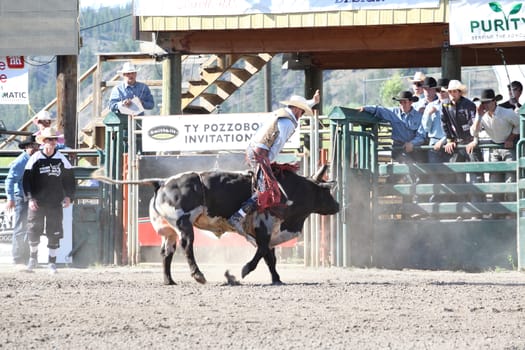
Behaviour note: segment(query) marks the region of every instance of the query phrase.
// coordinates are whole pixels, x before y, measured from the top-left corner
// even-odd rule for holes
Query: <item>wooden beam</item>
[[[242,30],[175,32],[158,32],[158,40],[160,45],[168,50],[185,53],[194,54],[214,53],[219,54],[223,53],[294,52],[333,52],[355,50],[373,50],[380,47],[385,50],[400,50],[442,47],[448,36],[445,35],[448,25],[444,23],[436,24],[400,25],[384,26],[365,26],[343,27],[275,29],[251,30]]]
[[[313,67],[324,69],[348,69],[416,67],[441,67],[441,50],[448,45],[448,23],[431,23],[429,24],[311,28],[267,29],[251,30],[227,30],[174,32],[170,31],[158,33],[158,44],[169,52],[178,52],[192,54],[230,54],[277,53],[308,53],[311,57]],[[525,42],[501,43],[461,47],[461,66],[492,65],[502,64],[501,57],[495,48],[503,48],[508,64],[525,64],[525,57],[522,53]]]

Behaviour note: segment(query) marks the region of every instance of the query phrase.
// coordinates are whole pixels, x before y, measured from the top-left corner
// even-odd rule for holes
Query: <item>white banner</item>
[[[449,23],[450,41],[450,45],[476,44],[489,43],[521,41],[525,41],[525,17],[524,2],[513,0],[500,0],[496,2],[473,0],[450,0],[450,18]]]
[[[261,13],[267,14],[290,13],[299,13],[356,10],[375,9],[397,9],[420,8],[438,8],[440,0],[187,0],[183,1],[179,0],[134,0],[134,16],[220,16],[254,14]]]
[[[2,56],[0,59],[0,104],[29,104],[28,87],[28,69],[23,56]]]
[[[166,116],[144,116],[142,123],[142,147],[144,151],[151,152],[174,151],[209,151],[232,150],[245,150],[251,138],[257,129],[267,120],[272,117],[272,113],[239,113],[237,114],[184,115]],[[300,134],[296,131],[284,147],[289,148],[298,148],[300,144]]]

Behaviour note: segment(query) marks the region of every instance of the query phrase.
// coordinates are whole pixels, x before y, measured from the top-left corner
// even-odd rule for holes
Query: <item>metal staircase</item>
[[[181,108],[185,114],[205,114],[213,112],[217,106],[223,102],[254,75],[260,71],[273,57],[269,54],[264,53],[260,54],[230,55],[211,55],[201,66],[198,80],[190,80],[186,91],[182,94]]]

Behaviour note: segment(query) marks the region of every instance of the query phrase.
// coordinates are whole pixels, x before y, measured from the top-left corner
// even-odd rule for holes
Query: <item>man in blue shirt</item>
[[[438,80],[434,87],[428,87],[428,89],[435,89],[437,93],[438,98],[429,103],[426,107],[422,117],[422,127],[429,140],[429,146],[433,146],[428,152],[428,163],[437,163],[448,162],[450,156],[444,149],[447,139],[441,123],[442,107],[443,103],[449,103],[449,98],[447,89],[449,81],[446,77]]]
[[[109,103],[109,107],[112,112],[119,114],[132,114],[140,116],[145,114],[143,110],[150,110],[154,108],[154,100],[150,90],[147,85],[136,80],[138,70],[131,62],[125,62],[120,73],[124,76],[124,81],[120,84],[114,87],[111,93]],[[142,138],[141,133],[136,136],[136,150],[141,153]],[[124,129],[124,139],[126,143],[128,138],[127,129]],[[140,112],[134,113],[126,113],[125,110],[140,110]],[[141,106],[137,106],[136,99],[137,97]],[[141,122],[137,120],[136,124],[140,127]]]
[[[25,167],[32,154],[38,150],[39,145],[35,140],[35,136],[33,135],[28,137],[18,145],[20,149],[24,150],[10,165],[9,171],[5,181],[5,189],[7,200],[6,207],[6,211],[10,211],[14,209],[14,223],[12,239],[12,255],[14,264],[25,264],[29,258],[29,247],[27,239],[27,223],[28,201],[24,198],[23,181],[23,176]]]
[[[390,122],[392,129],[392,136],[393,143],[392,158],[397,161],[405,163],[412,161],[422,161],[420,154],[414,152],[414,146],[419,146],[423,144],[426,136],[423,130],[420,128],[422,115],[419,111],[415,110],[412,106],[413,102],[418,102],[419,98],[415,96],[409,91],[401,91],[397,96],[392,98],[399,103],[399,107],[388,108],[380,106],[365,106],[360,108],[360,111],[365,111],[381,119],[381,120]]]
[[[138,70],[132,63],[126,62],[120,72],[124,76],[124,81],[120,84],[114,87],[110,96],[109,106],[111,111],[119,114],[119,107],[129,107],[132,103],[132,98],[137,97],[145,110],[152,110],[154,106],[154,100],[150,90],[147,85],[136,80]],[[139,115],[145,114],[143,112],[138,114]]]

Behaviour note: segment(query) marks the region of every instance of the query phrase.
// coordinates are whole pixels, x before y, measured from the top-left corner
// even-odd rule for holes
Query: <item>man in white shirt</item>
[[[490,162],[507,161],[516,160],[515,142],[519,139],[519,116],[511,109],[504,108],[496,104],[502,99],[502,95],[495,95],[494,89],[483,89],[480,98],[474,98],[477,108],[476,117],[471,128],[471,135],[478,133],[482,128],[486,132],[491,139],[492,143],[498,144],[502,148],[495,148],[491,150],[490,157]],[[515,173],[511,172],[504,174],[492,173],[490,178],[491,182],[515,182]],[[500,200],[504,200],[503,196],[495,193],[494,198]]]

